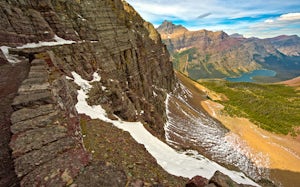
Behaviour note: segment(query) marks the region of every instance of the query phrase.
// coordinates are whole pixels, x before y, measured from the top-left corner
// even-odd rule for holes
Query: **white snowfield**
[[[34,48],[48,46],[64,45],[76,43],[76,41],[68,40],[66,40],[57,36],[56,34],[53,39],[54,40],[56,41],[47,42],[43,42],[41,41],[38,43],[30,43],[17,47],[17,49],[32,48]]]
[[[66,40],[55,35],[53,39],[56,41],[48,42],[44,42],[40,41],[37,43],[28,43],[21,46],[15,47],[18,49],[30,48],[34,48],[48,46],[65,45],[76,43],[76,41]],[[18,63],[19,61],[12,55],[10,55],[8,49],[12,47],[5,46],[1,46],[0,48],[8,61],[8,62],[13,63]]]
[[[213,176],[214,172],[218,170],[225,174],[229,176],[238,183],[254,185],[255,186],[260,186],[257,184],[240,172],[231,171],[208,159],[194,151],[188,151],[189,155],[194,154],[193,156],[188,156],[186,152],[180,153],[175,150],[154,136],[146,130],[141,122],[127,122],[120,120],[112,120],[107,117],[106,112],[100,105],[94,106],[89,106],[86,100],[88,98],[87,94],[92,87],[90,83],[101,80],[100,76],[96,73],[94,73],[94,78],[92,81],[88,81],[81,78],[82,77],[75,72],[71,72],[74,78],[74,82],[82,88],[78,92],[78,97],[77,95],[78,102],[75,107],[79,113],[84,114],[89,116],[93,119],[99,119],[106,122],[111,123],[115,126],[125,131],[129,132],[134,139],[139,143],[144,145],[147,150],[157,161],[159,165],[171,174],[184,177],[191,178],[194,176],[199,175],[207,178],[211,178]]]

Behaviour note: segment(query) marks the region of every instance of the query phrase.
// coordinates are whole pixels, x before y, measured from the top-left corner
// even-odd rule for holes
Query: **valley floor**
[[[269,163],[263,163],[263,165],[268,165],[268,169],[270,169],[270,178],[278,183],[280,183],[284,186],[294,186],[299,182],[300,174],[300,134],[296,137],[287,136],[275,134],[262,129],[258,127],[247,119],[246,118],[230,117],[220,111],[225,107],[220,104],[211,100],[207,100],[203,99],[200,103],[205,110],[207,112],[214,118],[221,122],[224,126],[230,130],[227,134],[232,134],[236,135],[242,139],[247,145],[251,147],[251,154],[248,155],[249,159],[256,163],[256,159],[255,155],[260,154],[266,155],[269,159]],[[207,89],[200,85],[195,82],[190,81],[190,84],[194,84],[194,88],[198,89],[200,93],[207,93]],[[177,76],[182,82],[189,81],[188,79],[180,75]],[[213,97],[219,98],[224,96],[213,95]]]
[[[235,118],[224,115],[219,111],[224,107],[218,103],[208,100],[201,103],[203,107],[209,114],[217,119],[230,130],[230,133],[233,133],[239,136],[248,143],[248,145],[254,150],[253,154],[263,153],[269,157],[270,161],[269,169],[273,169],[288,170],[288,171],[299,172],[299,178],[300,176],[300,136],[295,138],[288,136],[278,135],[271,133],[259,128],[247,119],[243,118]],[[271,176],[272,178],[272,171]]]

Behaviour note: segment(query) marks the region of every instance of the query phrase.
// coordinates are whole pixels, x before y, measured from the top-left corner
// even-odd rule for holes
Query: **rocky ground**
[[[99,120],[91,120],[84,116],[81,120],[81,125],[84,138],[84,143],[87,149],[93,156],[94,160],[99,161],[105,161],[105,164],[111,166],[122,169],[126,177],[127,183],[130,186],[139,186],[138,183],[142,183],[146,186],[184,186],[188,179],[173,176],[169,174],[159,166],[158,166],[156,161],[147,151],[144,147],[136,142],[128,133],[116,128],[112,125]]]

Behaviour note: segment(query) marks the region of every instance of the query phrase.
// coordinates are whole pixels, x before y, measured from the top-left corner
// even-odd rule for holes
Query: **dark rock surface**
[[[208,185],[208,181],[207,179],[200,176],[196,176],[194,177],[187,182],[186,187],[202,187]]]
[[[219,171],[216,171],[210,180],[207,179],[200,176],[196,176],[191,179],[186,183],[186,187],[254,187],[251,185],[239,184],[234,181],[228,176]]]
[[[11,158],[11,151],[9,147],[9,143],[11,138],[10,125],[11,125],[10,120],[10,116],[13,111],[12,107],[10,107],[17,92],[18,88],[22,81],[27,75],[29,70],[29,64],[25,62],[14,65],[8,64],[0,65],[0,101],[1,99],[0,106],[0,146],[0,186],[18,186],[18,180],[14,171],[13,162]],[[12,74],[13,76],[9,76]]]

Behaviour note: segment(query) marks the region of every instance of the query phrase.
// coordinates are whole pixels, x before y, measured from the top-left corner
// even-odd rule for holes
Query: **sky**
[[[180,24],[191,30],[196,30],[205,29],[215,31],[223,30],[229,34],[238,33],[242,34],[246,37],[253,37],[266,38],[281,35],[296,35],[300,36],[300,0],[171,0],[127,0],[127,2],[133,6],[145,20],[151,22],[156,28],[165,20],[171,21],[175,24]]]

